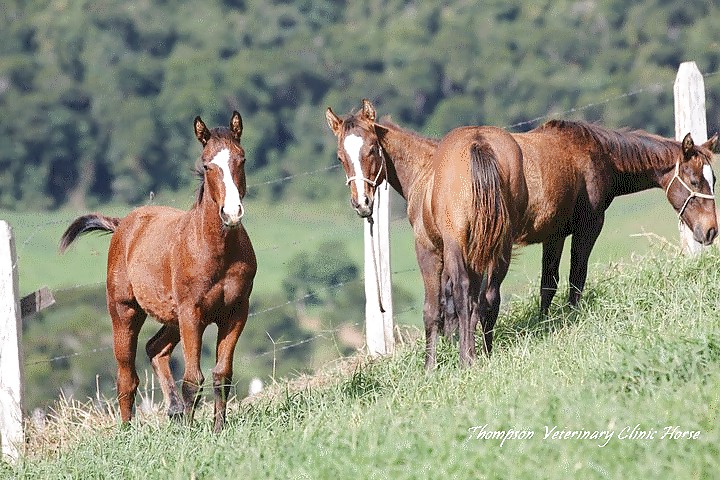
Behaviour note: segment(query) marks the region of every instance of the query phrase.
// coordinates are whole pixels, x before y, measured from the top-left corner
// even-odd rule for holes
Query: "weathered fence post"
[[[707,141],[707,129],[705,103],[705,90],[703,77],[694,61],[682,63],[679,68],[674,85],[675,131],[675,139],[681,141],[689,131],[695,143],[700,144]],[[694,240],[692,232],[683,222],[679,224],[681,251],[686,254],[695,255],[701,252],[703,245]]]
[[[0,431],[3,459],[17,460],[24,441],[22,403],[23,391],[23,381],[21,341],[21,318],[19,304],[17,267],[15,246],[11,227],[4,221],[0,221]]]
[[[372,222],[364,222],[364,236],[365,246],[364,261],[366,308],[366,340],[370,356],[388,355],[394,353],[393,310],[392,305],[390,255],[389,230],[390,196],[386,181],[376,187],[373,209]]]

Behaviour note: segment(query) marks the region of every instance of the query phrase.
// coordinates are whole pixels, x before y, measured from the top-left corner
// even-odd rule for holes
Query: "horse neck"
[[[612,148],[605,157],[609,159],[620,178],[618,183],[619,195],[629,194],[653,188],[665,188],[673,175],[676,159],[681,153],[681,148],[678,142],[654,135],[639,133],[630,133],[628,138],[633,138],[633,148],[622,150],[618,148],[614,152]]]
[[[431,178],[432,166],[432,157],[437,144],[431,140],[401,129],[392,125],[381,125],[388,130],[380,140],[388,167],[388,182],[406,200],[415,192],[426,189]]]
[[[188,213],[189,228],[195,232],[197,242],[201,243],[206,247],[215,255],[220,255],[224,253],[228,244],[236,234],[243,227],[241,226],[237,229],[229,229],[224,226],[220,217],[218,205],[214,203],[206,192],[204,196],[200,200]]]

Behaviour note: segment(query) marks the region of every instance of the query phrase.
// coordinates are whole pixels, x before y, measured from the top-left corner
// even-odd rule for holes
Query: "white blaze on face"
[[[711,166],[707,164],[703,166],[703,174],[710,187],[711,194],[714,195],[714,175]]]
[[[239,191],[233,180],[229,164],[230,157],[230,153],[228,149],[224,149],[219,152],[216,155],[210,163],[217,165],[220,167],[223,173],[223,181],[225,188],[225,196],[223,208],[224,212],[229,216],[236,217],[240,214],[241,202]]]
[[[357,201],[359,205],[364,205],[366,204],[365,200],[366,198],[363,178],[365,177],[360,162],[360,151],[364,142],[362,137],[352,134],[346,137],[344,141],[344,147],[349,157],[353,167],[354,173],[352,177],[356,187],[357,195]]]

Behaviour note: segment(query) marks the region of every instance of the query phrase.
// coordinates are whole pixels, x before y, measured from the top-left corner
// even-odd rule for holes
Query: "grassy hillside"
[[[423,371],[422,340],[408,343],[393,358],[345,364],[345,373],[330,372],[305,383],[282,384],[264,396],[240,404],[233,400],[228,429],[218,436],[210,434],[210,412],[204,409],[194,427],[178,426],[149,413],[127,430],[117,429],[115,417],[86,406],[61,407],[58,418],[32,434],[28,455],[15,467],[4,466],[4,473],[20,478],[216,478],[227,477],[296,478],[562,478],[712,478],[720,467],[720,429],[717,424],[720,394],[720,255],[715,249],[699,259],[686,260],[661,252],[611,266],[592,278],[580,310],[553,309],[545,321],[538,320],[532,300],[514,301],[499,321],[495,354],[467,370],[458,370],[456,346],[441,344],[439,369],[428,377]],[[514,432],[526,439],[485,438],[493,432]],[[602,434],[610,436],[596,439],[577,438]]]

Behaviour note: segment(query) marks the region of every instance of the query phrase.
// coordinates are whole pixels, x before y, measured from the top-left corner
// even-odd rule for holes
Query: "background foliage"
[[[358,223],[347,208],[347,191],[335,170],[335,141],[325,125],[323,111],[329,105],[339,114],[357,108],[362,97],[373,99],[380,114],[427,135],[438,136],[463,123],[491,124],[526,131],[548,116],[579,117],[609,125],[640,128],[673,137],[673,81],[679,63],[693,59],[705,74],[709,130],[720,128],[720,7],[711,0],[646,0],[629,4],[618,0],[441,2],[358,0],[354,2],[314,0],[221,1],[202,4],[181,0],[123,2],[118,0],[5,0],[0,11],[0,210],[20,234],[18,247],[23,294],[47,282],[58,294],[58,305],[26,323],[24,340],[28,406],[49,403],[61,391],[79,398],[94,395],[96,388],[112,397],[114,366],[103,288],[106,241],[81,243],[73,256],[58,258],[54,249],[60,233],[76,213],[100,207],[107,213],[122,215],[156,191],[159,204],[170,197],[182,199],[177,206],[187,207],[195,184],[192,165],[200,150],[192,133],[192,119],[199,113],[208,125],[226,124],[233,108],[242,113],[249,180],[254,213],[263,205],[267,212],[248,218],[252,239],[262,258],[250,309],[257,312],[241,339],[236,357],[238,377],[244,382],[258,373],[266,379],[304,371],[356,348],[363,303],[359,266]],[[417,275],[400,275],[394,286],[396,309],[417,322],[421,312]],[[402,266],[404,273],[414,266],[411,233],[401,217],[393,232],[402,228]],[[286,348],[325,335],[332,344],[329,348]],[[538,262],[533,258],[531,273],[519,275],[524,286],[537,277]],[[651,222],[666,213],[674,230],[674,217],[665,210],[652,210]],[[203,357],[212,362],[212,334]],[[636,233],[638,212],[627,212]],[[302,181],[275,181],[301,174]],[[74,354],[98,349],[100,356]],[[30,269],[41,272],[30,280]]]
[[[556,0],[529,3],[518,0],[431,3],[404,0],[314,1],[271,0],[264,2],[229,0],[203,5],[183,0],[125,2],[117,0],[8,0],[0,14],[0,188],[0,208],[86,206],[109,200],[137,203],[152,191],[183,188],[193,181],[188,153],[199,151],[191,132],[192,117],[200,113],[208,124],[226,123],[231,109],[238,109],[244,118],[252,179],[270,179],[327,166],[334,158],[332,137],[324,126],[323,109],[329,105],[342,114],[357,106],[363,96],[375,100],[381,113],[391,113],[396,121],[431,135],[440,135],[460,124],[474,123],[531,128],[527,120],[595,103],[574,114],[612,126],[630,126],[672,136],[672,82],[679,63],[694,59],[705,74],[720,70],[720,8],[711,0],[581,1]],[[320,178],[309,186],[279,184],[267,194],[273,198],[314,198],[340,193],[337,184]],[[710,125],[717,129],[720,100],[708,88]],[[629,96],[625,101],[605,104],[602,100],[642,89],[656,90],[657,96]],[[720,85],[718,76],[708,76],[707,83]]]

